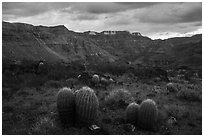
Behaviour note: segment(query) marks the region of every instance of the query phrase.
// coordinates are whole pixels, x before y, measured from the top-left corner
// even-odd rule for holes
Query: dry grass
[[[105,102],[106,106],[107,106],[112,109],[125,108],[129,103],[134,102],[134,98],[133,98],[131,93],[128,91],[124,89],[116,89],[112,91],[111,91],[107,97],[105,98]]]
[[[178,93],[177,96],[179,99],[183,99],[189,101],[200,101],[198,102],[202,101],[202,94],[195,90],[186,88],[182,88]]]
[[[62,125],[59,119],[56,107],[56,95],[61,86],[66,86],[70,85],[70,82],[74,84],[76,88],[81,86],[81,83],[75,79],[71,79],[53,80],[43,75],[42,79],[31,74],[18,76],[15,81],[12,77],[4,77],[3,82],[2,95],[3,93],[2,110],[2,134],[8,135],[9,134],[27,134],[35,135],[37,134],[46,135],[67,134],[76,135],[74,134],[83,135],[95,134],[100,135],[115,135],[117,134],[124,135],[165,134],[202,134],[202,105],[201,101],[202,85],[201,83],[188,84],[184,83],[176,83],[180,85],[179,93],[166,94],[166,83],[164,82],[157,83],[157,86],[160,86],[161,90],[157,93],[151,92],[155,85],[154,81],[149,83],[138,82],[134,76],[125,75],[117,77],[113,77],[118,81],[122,81],[123,85],[115,84],[106,87],[106,89],[98,87],[92,87],[96,92],[100,104],[97,125],[102,129],[94,131],[89,130],[87,127],[81,128],[75,127],[67,128]],[[135,101],[139,103],[143,100],[149,97],[150,93],[152,99],[154,99],[158,106],[159,111],[158,128],[155,132],[143,130],[137,127],[132,132],[132,126],[125,122],[125,109],[129,103]],[[177,119],[178,124],[170,128],[167,127],[166,123],[169,117],[173,116]]]

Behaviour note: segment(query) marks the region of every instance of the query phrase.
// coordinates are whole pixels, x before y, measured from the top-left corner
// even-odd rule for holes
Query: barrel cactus
[[[82,126],[88,126],[92,125],[95,121],[97,117],[97,111],[99,106],[99,102],[97,96],[95,94],[94,90],[90,88],[85,86],[80,89],[76,91],[76,97],[75,101],[76,107],[76,115],[77,125]]]
[[[136,124],[138,120],[139,106],[137,103],[133,102],[134,103],[131,103],[127,106],[126,111],[126,121],[127,123]]]
[[[141,103],[139,110],[138,119],[138,123],[140,127],[148,130],[154,130],[156,126],[157,116],[158,118],[158,112],[156,104],[153,100],[149,99],[145,100]]]
[[[98,75],[96,74],[94,74],[92,78],[92,82],[95,84],[98,84],[100,80]]]
[[[172,83],[169,83],[166,85],[167,91],[174,93],[177,93],[178,91],[176,84]]]
[[[73,125],[75,121],[75,97],[74,92],[69,88],[65,87],[61,89],[60,89],[57,96],[57,108],[59,115],[60,118],[63,123],[69,125]]]
[[[110,83],[109,80],[103,77],[102,77],[100,81],[102,83],[100,84],[107,85]]]
[[[112,83],[116,82],[111,78],[109,78],[109,82]]]

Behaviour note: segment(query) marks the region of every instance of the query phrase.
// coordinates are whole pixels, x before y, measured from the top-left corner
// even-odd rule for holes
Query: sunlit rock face
[[[91,32],[90,30],[89,35],[96,35],[96,32],[92,31]]]
[[[141,33],[137,32],[133,32],[132,35],[137,36],[142,36]]]

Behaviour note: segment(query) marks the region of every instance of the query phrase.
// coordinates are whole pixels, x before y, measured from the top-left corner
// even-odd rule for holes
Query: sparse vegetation
[[[71,31],[62,25],[49,27],[43,26],[34,26],[29,24],[19,23],[11,23],[2,21],[2,134],[7,135],[62,135],[136,135],[157,134],[161,135],[198,134],[202,134],[202,34],[195,35],[191,37],[183,37],[171,38],[164,40],[154,40],[142,35],[138,32],[132,34],[127,31],[106,31],[99,33],[90,31],[82,33]],[[138,105],[141,105],[139,116],[139,126],[136,118]],[[57,92],[64,87],[69,87],[68,92]],[[147,98],[155,101],[156,105],[151,101],[144,103]],[[173,87],[168,87],[166,83],[173,83]],[[94,74],[99,75],[96,79],[92,80]],[[159,117],[155,120],[157,109]],[[150,130],[156,125],[156,130]],[[69,90],[78,92],[73,94]],[[90,88],[81,88],[88,85]],[[75,118],[78,120],[76,125]]]
[[[116,89],[112,91],[111,91],[107,97],[105,98],[105,102],[106,106],[112,109],[123,108],[124,108],[130,103],[134,101],[134,99],[129,91],[124,89]]]
[[[70,71],[74,66],[67,68],[59,66],[58,68],[50,67],[46,73],[36,74],[29,71],[23,74],[19,73],[14,73],[10,70],[8,70],[2,74],[3,78],[2,95],[2,128],[3,134],[18,134],[45,135],[49,134],[56,135],[65,134],[80,135],[95,134],[99,135],[118,134],[165,134],[201,134],[202,116],[202,109],[201,105],[202,95],[202,85],[200,81],[184,83],[179,81],[175,82],[179,93],[173,92],[167,95],[166,82],[162,80],[157,83],[153,82],[154,78],[147,81],[146,76],[144,81],[140,75],[140,79],[133,72],[118,73],[118,76],[113,73],[110,74],[117,83],[106,85],[105,88],[98,86],[91,86],[95,93],[99,101],[98,114],[94,124],[100,127],[100,129],[91,131],[87,126],[81,128],[75,125],[68,127],[64,126],[57,110],[57,95],[59,90],[64,86],[73,87],[73,91],[78,90],[86,84],[76,78],[81,73],[80,68],[75,71]],[[132,126],[131,122],[126,123],[126,109],[129,104],[136,101],[139,104],[147,98],[151,98],[157,102],[158,114],[157,124],[159,125],[155,131],[150,131],[147,129],[140,128],[139,126]],[[170,127],[167,122],[172,116],[177,120],[176,124]],[[155,85],[160,87],[160,92],[151,92]],[[90,71],[89,74],[104,74],[100,72]],[[92,80],[88,76],[87,83]],[[86,100],[81,104],[86,104]]]
[[[202,101],[202,94],[195,90],[186,88],[182,88],[178,93],[177,96],[178,98],[183,99],[189,101]]]

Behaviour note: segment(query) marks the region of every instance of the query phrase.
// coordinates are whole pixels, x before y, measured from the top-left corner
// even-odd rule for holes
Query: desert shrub
[[[3,74],[2,77],[2,86],[4,87],[8,87],[14,89],[12,90],[17,90],[21,88],[21,87],[25,85],[26,81],[28,81],[27,77],[23,75],[20,75],[12,74],[12,72],[8,74]]]
[[[47,73],[48,79],[55,80],[59,80],[63,78],[65,78],[66,74],[66,68],[59,64],[53,64],[49,66],[49,69]]]
[[[161,126],[162,124],[166,124],[165,123],[168,118],[168,116],[166,112],[161,110],[158,110],[158,115],[157,122],[158,126]]]
[[[32,95],[36,95],[39,93],[36,92],[36,88],[34,87],[32,88],[28,87],[24,87],[22,88],[16,92],[15,97],[35,97]]]
[[[33,77],[30,79],[29,80],[27,83],[27,86],[32,87],[39,87],[43,85],[47,80],[48,82],[48,78],[45,76],[35,76],[37,77]]]
[[[116,61],[118,62],[111,62],[113,63],[105,62],[98,62],[91,65],[88,67],[91,68],[91,69],[96,71],[98,72],[105,73],[109,73],[115,75],[121,75],[128,71],[129,67],[128,65],[123,62],[122,62]]]
[[[128,91],[124,89],[117,89],[112,91],[111,91],[107,97],[105,98],[105,102],[106,106],[111,108],[112,109],[123,108],[127,107],[129,103],[134,102],[134,98],[133,98],[131,93]]]
[[[23,90],[18,90],[17,93],[18,96],[28,96],[29,95],[29,91]]]
[[[37,72],[37,68],[39,61],[35,61],[24,59],[21,61],[21,70],[24,74],[27,73],[36,73]],[[44,73],[47,71],[44,69],[43,72]],[[44,65],[45,67],[45,64]]]
[[[43,135],[54,134],[58,134],[62,132],[61,128],[58,127],[55,122],[54,119],[49,118],[51,117],[39,117],[36,122],[36,123],[33,124],[30,129],[28,133],[28,134],[35,135]]]
[[[50,80],[45,83],[43,84],[47,87],[51,87],[56,88],[62,87],[62,83],[60,81]]]
[[[77,77],[80,73],[82,71],[78,71],[81,69],[77,68],[81,66],[70,66],[72,65],[67,66],[63,65],[58,63],[59,64],[53,64],[49,65],[49,69],[47,73],[48,79],[57,80],[59,80],[64,79]]]
[[[2,88],[2,99],[7,99],[11,98],[14,93],[13,94],[14,91],[10,88]]]
[[[40,114],[45,114],[49,112],[49,110],[47,109],[49,109],[47,104],[43,102],[41,106],[37,109],[39,115]]]
[[[179,105],[178,104],[176,105],[170,104],[172,105],[164,105],[164,112],[166,113],[167,117],[176,117],[174,118],[178,119],[182,118],[183,114],[188,111],[185,106]]]
[[[177,85],[174,83],[169,83],[166,85],[167,91],[168,91],[172,93],[177,93],[178,91]]]
[[[4,113],[9,113],[14,111],[15,106],[12,104],[5,104],[7,105],[3,105],[2,110]]]
[[[70,78],[66,79],[63,83],[63,87],[64,86],[72,88],[70,87],[77,87],[75,86],[80,85],[80,83],[78,79],[74,78]]]
[[[192,89],[184,88],[183,88],[178,92],[177,96],[179,99],[183,99],[189,101],[202,101],[202,96],[203,95],[199,94],[199,92]]]

